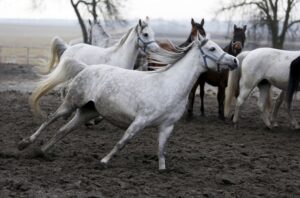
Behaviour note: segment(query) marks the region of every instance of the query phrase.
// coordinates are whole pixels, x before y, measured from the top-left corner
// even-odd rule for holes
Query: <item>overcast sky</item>
[[[219,6],[220,0],[127,0],[125,4],[123,11],[123,15],[125,19],[141,18],[148,16],[151,18],[178,19],[190,19],[191,17],[198,18],[203,18],[210,19],[215,16],[215,11]],[[11,18],[24,19],[31,18],[38,19],[42,18],[59,19],[77,19],[73,10],[70,4],[70,0],[43,0],[46,2],[37,10],[32,9],[32,0],[17,0],[13,1],[9,0],[0,0],[0,18]]]

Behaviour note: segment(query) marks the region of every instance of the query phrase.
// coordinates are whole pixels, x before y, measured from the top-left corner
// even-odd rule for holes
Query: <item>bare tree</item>
[[[275,48],[282,49],[284,44],[285,38],[288,31],[294,24],[300,23],[300,19],[293,19],[297,15],[293,15],[296,6],[299,2],[299,0],[230,0],[232,1],[220,9],[223,11],[230,11],[245,8],[252,11],[251,12],[252,17],[258,19],[257,21],[262,25],[266,25],[269,31],[271,38],[272,42],[272,46]]]
[[[88,44],[88,35],[86,26],[79,8],[79,5],[84,5],[86,10],[91,14],[94,22],[98,21],[99,15],[105,20],[107,19],[112,20],[120,20],[120,14],[119,9],[121,6],[120,0],[81,0],[73,1],[75,0],[70,0],[72,6],[75,12],[82,31],[83,41]]]

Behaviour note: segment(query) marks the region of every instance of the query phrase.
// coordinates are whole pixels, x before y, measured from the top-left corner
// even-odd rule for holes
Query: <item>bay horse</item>
[[[224,109],[225,91],[227,84],[228,74],[228,70],[220,71],[212,71],[208,70],[208,71],[201,74],[191,91],[189,98],[188,108],[187,113],[188,111],[188,117],[192,117],[193,113],[193,107],[196,90],[197,90],[198,86],[200,86],[200,95],[201,105],[200,107],[201,115],[204,116],[204,96],[205,92],[204,87],[205,87],[205,83],[207,83],[213,86],[217,86],[218,88],[217,98],[219,106],[218,109],[218,114],[220,119],[224,121]],[[240,28],[235,25],[234,24],[233,36],[232,40],[230,42],[223,50],[228,53],[234,56],[237,56],[242,50],[243,49],[246,38],[245,34],[246,28],[248,26],[244,25],[243,28]]]
[[[190,91],[199,75],[209,69],[214,70],[225,68],[235,69],[238,64],[238,60],[225,52],[213,41],[206,39],[199,35],[197,39],[184,49],[183,53],[174,53],[174,64],[168,66],[158,71],[146,72],[131,70],[109,65],[94,65],[87,67],[87,64],[71,59],[63,59],[64,66],[59,74],[53,80],[57,82],[66,81],[73,79],[69,87],[68,92],[63,102],[59,107],[54,114],[47,118],[37,131],[29,137],[22,140],[19,144],[19,149],[23,149],[30,145],[41,133],[47,126],[59,118],[70,114],[76,112],[73,118],[65,125],[45,144],[41,148],[41,153],[46,153],[58,141],[87,121],[100,115],[114,125],[122,128],[127,129],[123,136],[113,148],[100,162],[106,165],[114,154],[124,147],[126,143],[146,127],[157,127],[159,131],[158,144],[158,162],[160,171],[166,169],[165,160],[165,151],[166,143],[173,130],[175,124],[184,113]]]
[[[191,24],[192,28],[190,33],[188,37],[184,42],[177,46],[176,46],[170,41],[169,40],[165,41],[158,41],[158,44],[160,47],[161,48],[171,52],[180,52],[180,48],[183,48],[187,46],[191,43],[193,42],[193,37],[194,39],[198,32],[200,35],[206,37],[206,32],[204,28],[204,24],[205,22],[203,18],[200,23],[195,22],[193,18],[191,20]],[[158,69],[161,67],[166,66],[165,64],[161,64],[153,62],[154,61],[150,58],[152,57],[148,57],[148,70]]]
[[[37,85],[30,98],[30,103],[33,113],[38,115],[40,112],[39,99],[48,92],[53,89],[52,79],[59,75],[61,71],[63,66],[61,63],[63,59],[68,58],[73,58],[79,61],[83,62],[88,65],[105,63],[118,66],[127,69],[133,69],[134,63],[138,54],[140,48],[146,51],[155,51],[160,49],[158,45],[155,41],[155,35],[152,29],[148,24],[148,20],[146,21],[139,20],[138,24],[134,27],[130,28],[127,32],[116,44],[112,46],[107,48],[103,48],[86,44],[76,44],[76,45],[67,47],[61,56],[60,61],[53,71],[47,75],[45,75],[42,79]],[[51,64],[47,71],[51,71],[51,67],[54,67]]]
[[[237,127],[239,115],[239,110],[251,92],[257,86],[259,90],[258,108],[261,111],[263,123],[270,129],[271,129],[278,124],[275,122],[278,109],[286,95],[291,73],[296,71],[290,67],[299,55],[300,51],[290,51],[271,48],[259,48],[251,51],[243,52],[237,56],[241,64],[235,72],[229,72],[228,85],[226,90],[225,109],[225,116],[229,116],[231,102],[238,91],[239,93],[236,102],[233,120],[234,125]],[[276,101],[272,114],[270,119],[272,93],[271,86],[276,87],[282,91]],[[299,124],[294,118],[291,112],[288,112],[289,117],[292,127],[297,129],[300,128]]]

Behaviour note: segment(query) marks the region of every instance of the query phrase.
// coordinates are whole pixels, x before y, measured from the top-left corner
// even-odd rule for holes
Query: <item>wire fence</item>
[[[14,46],[0,45],[0,63],[7,63],[20,64],[33,65],[38,64],[42,61],[47,61],[50,51],[49,52],[49,47],[38,47],[18,46]]]

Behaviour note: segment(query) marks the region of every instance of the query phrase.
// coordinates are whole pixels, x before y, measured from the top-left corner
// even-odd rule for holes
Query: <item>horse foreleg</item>
[[[259,96],[258,105],[261,112],[262,117],[263,121],[268,128],[271,129],[272,127],[271,123],[269,119],[269,107],[271,106],[270,103],[270,91],[271,85],[268,83],[264,83],[266,82],[258,84],[259,92]]]
[[[159,170],[163,170],[166,169],[165,160],[165,146],[168,139],[173,130],[174,126],[175,125],[171,125],[169,126],[160,126],[159,130],[159,134],[158,141],[159,142],[158,149],[159,168]]]
[[[193,116],[193,108],[195,95],[198,85],[198,80],[194,85],[189,95],[188,104],[188,116],[191,117]]]
[[[200,82],[200,96],[201,104],[200,109],[202,117],[203,116],[205,115],[204,110],[204,101],[205,87],[205,81],[203,80],[201,81]]]
[[[221,120],[225,120],[224,113],[224,108],[225,92],[225,87],[219,86],[218,88],[218,92],[217,96],[219,105],[219,117]]]
[[[108,162],[115,153],[123,148],[127,142],[131,139],[139,132],[145,127],[145,123],[144,119],[138,118],[136,118],[131,124],[128,128],[123,136],[114,147],[105,157],[101,159],[101,163],[107,164]]]
[[[279,108],[281,105],[284,99],[286,93],[283,91],[282,90],[276,100],[272,110],[271,117],[271,122],[274,124],[272,125],[276,127],[278,126],[277,119],[278,112]]]
[[[48,125],[52,123],[60,117],[65,116],[71,113],[72,111],[72,109],[67,105],[66,105],[63,103],[57,110],[54,114],[50,115],[46,121],[40,126],[38,130],[29,137],[24,139],[18,143],[18,149],[21,150],[25,149],[27,147],[35,141],[41,133],[43,129],[45,129]]]
[[[76,128],[83,124],[87,121],[99,115],[99,114],[96,110],[86,107],[82,107],[76,111],[76,113],[72,119],[69,122],[59,129],[59,130],[49,141],[49,142],[42,146],[41,151],[44,153],[46,153],[49,149],[53,147],[54,144],[71,132]]]

